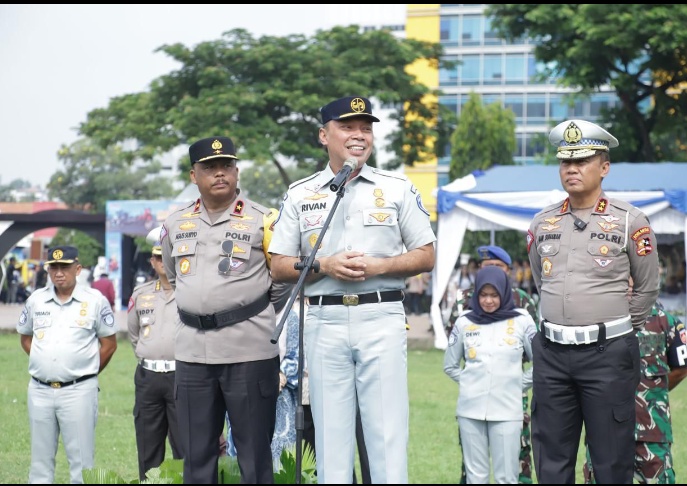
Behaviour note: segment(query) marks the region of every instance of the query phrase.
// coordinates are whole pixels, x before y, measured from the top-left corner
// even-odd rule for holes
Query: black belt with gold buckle
[[[395,290],[393,291],[387,291],[373,292],[362,294],[350,294],[331,296],[326,295],[318,296],[312,296],[308,297],[309,305],[339,305],[354,306],[364,304],[387,302],[395,302],[404,300],[404,292],[401,290]]]
[[[32,377],[35,381],[43,385],[49,386],[53,388],[57,389],[78,383],[91,378],[98,376],[95,374],[89,374],[68,382],[46,382],[38,379],[34,377]]]

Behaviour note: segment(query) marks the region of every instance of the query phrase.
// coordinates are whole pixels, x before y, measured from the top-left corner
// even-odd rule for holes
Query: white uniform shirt
[[[316,256],[330,256],[343,251],[360,251],[372,257],[388,257],[402,255],[404,248],[410,251],[437,240],[430,226],[429,213],[423,208],[420,193],[404,175],[369,167],[363,164],[360,174],[346,184],[344,196],[340,202],[322,241]],[[270,253],[292,256],[309,255],[313,248],[336,199],[336,193],[329,190],[329,183],[335,176],[328,164],[324,170],[291,185],[284,198],[269,249]],[[360,282],[347,282],[327,277],[305,285],[305,295],[342,295],[348,293],[363,293],[377,291],[405,289],[404,277],[379,276]]]
[[[78,285],[74,289],[72,296],[67,302],[61,303],[55,295],[54,288],[51,284],[32,293],[26,302],[17,326],[17,332],[24,335],[33,335],[29,359],[29,374],[42,381],[71,381],[86,375],[97,374],[100,366],[99,339],[116,334],[115,319],[111,308],[106,298],[98,290]]]
[[[530,315],[522,309],[517,309],[522,315],[489,324],[475,324],[466,317],[468,311],[459,317],[451,333],[444,359],[444,372],[460,385],[456,411],[456,416],[479,420],[498,421],[523,419],[522,399],[523,383],[523,371],[522,362],[523,350],[531,361],[532,353],[531,341],[536,334],[536,326]],[[531,373],[531,368],[525,373]]]

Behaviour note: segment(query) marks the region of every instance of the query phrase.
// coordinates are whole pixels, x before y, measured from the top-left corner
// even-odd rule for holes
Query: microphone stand
[[[304,426],[303,393],[304,356],[303,349],[304,311],[305,305],[304,286],[305,280],[311,269],[318,274],[320,269],[319,262],[315,260],[316,254],[345,191],[346,181],[343,181],[336,191],[336,198],[314,246],[311,252],[304,260],[301,255],[301,261],[294,264],[294,268],[301,272],[299,278],[285,307],[288,311],[284,312],[271,338],[271,343],[277,343],[296,297],[300,295],[299,310],[298,371],[298,396],[295,420],[296,438],[296,473],[295,484],[301,484],[302,477],[302,441]]]

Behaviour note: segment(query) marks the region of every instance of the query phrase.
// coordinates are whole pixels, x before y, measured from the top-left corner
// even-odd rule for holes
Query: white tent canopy
[[[515,229],[523,232],[523,239],[534,215],[545,207],[563,200],[568,196],[561,188],[557,166],[501,166],[456,180],[438,189],[437,196],[438,222],[436,263],[433,276],[431,316],[435,337],[435,348],[446,349],[447,341],[439,304],[445,293],[454,267],[462,247],[465,231],[498,230]],[[641,209],[649,218],[655,234],[687,234],[686,200],[687,164],[673,163],[612,163],[610,173],[603,185],[607,196],[626,201]]]

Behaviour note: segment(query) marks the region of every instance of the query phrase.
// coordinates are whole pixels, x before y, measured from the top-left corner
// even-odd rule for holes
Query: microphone
[[[345,184],[348,178],[353,171],[357,169],[358,165],[357,159],[353,157],[349,157],[349,158],[345,160],[343,166],[340,170],[336,175],[329,187],[332,192],[337,192],[341,186]]]

